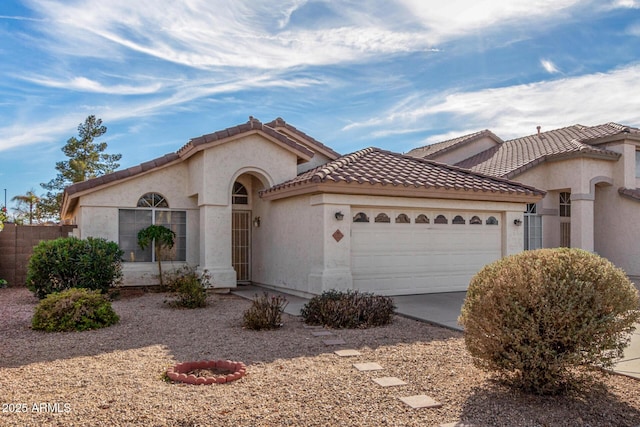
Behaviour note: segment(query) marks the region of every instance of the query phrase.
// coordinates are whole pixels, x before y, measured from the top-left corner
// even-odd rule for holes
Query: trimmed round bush
[[[581,249],[560,248],[526,251],[502,259],[486,266],[472,278],[459,320],[465,329],[465,344],[477,367],[498,372],[507,383],[537,394],[557,394],[567,389],[578,373],[578,367],[595,367],[610,368],[617,359],[621,357],[640,314],[638,310],[638,291],[623,272],[606,259]]]
[[[123,252],[115,242],[111,242],[101,238],[94,238],[90,237],[82,240],[75,237],[69,237],[40,242],[35,248],[29,261],[27,275],[27,287],[40,299],[53,292],[57,292],[71,288],[84,288],[98,290],[104,293],[108,291],[109,287],[115,285],[122,277],[122,259]]]
[[[38,303],[32,321],[32,329],[50,332],[63,331],[81,331],[106,327],[118,322],[119,318],[113,309],[109,300],[97,290],[77,289],[73,288],[59,293],[52,293]]]
[[[301,315],[305,323],[312,325],[322,325],[334,328],[365,328],[385,325],[391,323],[396,306],[390,297],[377,295],[370,293],[348,290],[344,291],[330,290],[312,298],[302,308]]]

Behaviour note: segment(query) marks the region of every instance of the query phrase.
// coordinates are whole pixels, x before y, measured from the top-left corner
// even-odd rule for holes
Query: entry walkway
[[[455,330],[462,331],[462,327],[456,323],[467,292],[451,292],[445,293],[398,296],[393,297],[396,307],[396,313],[405,317],[434,324]],[[613,371],[620,374],[640,379],[640,324],[638,324],[631,341],[630,345],[626,348],[623,359],[616,364]],[[248,299],[252,299],[266,291],[271,295],[281,295],[286,296],[288,304],[284,312],[298,317],[302,308],[308,299],[252,285],[238,287],[230,292],[234,294]]]

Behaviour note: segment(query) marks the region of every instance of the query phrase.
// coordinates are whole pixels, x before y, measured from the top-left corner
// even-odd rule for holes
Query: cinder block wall
[[[5,224],[3,231],[0,232],[0,278],[7,280],[9,286],[25,286],[28,261],[33,251],[33,247],[43,240],[52,240],[61,237],[66,237],[70,235],[75,226],[71,225],[53,226],[37,225],[25,225]]]

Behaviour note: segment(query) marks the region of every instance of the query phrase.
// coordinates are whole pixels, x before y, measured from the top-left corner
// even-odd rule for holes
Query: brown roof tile
[[[411,156],[423,158],[432,158],[436,156],[460,147],[484,137],[489,137],[493,139],[498,143],[502,143],[503,141],[489,130],[485,130],[444,141],[412,149],[406,154]]]
[[[309,185],[325,183],[344,183],[385,187],[412,187],[416,189],[441,189],[463,191],[514,194],[526,196],[543,196],[544,192],[534,188],[500,178],[487,176],[467,170],[429,160],[421,159],[370,147],[341,157],[333,161],[301,174],[296,178],[264,190],[261,194],[268,196],[281,191]],[[424,196],[429,195],[426,190]]]
[[[621,187],[618,190],[619,194],[628,198],[632,199],[636,201],[640,201],[640,189],[638,188],[633,189]]]
[[[334,159],[340,157],[340,154],[324,144],[293,126],[286,122],[280,116],[274,120],[265,125],[275,129],[284,128],[306,140],[312,142],[315,147],[326,153],[330,158]]]
[[[511,178],[538,164],[547,160],[571,156],[586,155],[615,160],[621,157],[618,153],[595,146],[600,140],[620,134],[639,133],[638,129],[631,128],[614,123],[609,123],[590,127],[576,125],[509,140],[498,146],[489,149],[456,164],[458,166],[489,175]]]
[[[186,144],[178,150],[178,154],[182,156],[194,148],[201,145],[225,139],[229,137],[255,130],[260,131],[301,153],[304,156],[311,158],[314,153],[307,147],[295,141],[268,125],[262,123],[257,119],[250,117],[248,122],[243,124],[228,128],[198,137],[192,139]]]

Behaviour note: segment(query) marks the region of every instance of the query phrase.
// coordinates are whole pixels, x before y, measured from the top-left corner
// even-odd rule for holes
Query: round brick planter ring
[[[174,381],[197,385],[204,384],[218,384],[227,383],[241,378],[246,375],[246,365],[241,362],[235,362],[227,360],[219,360],[215,361],[208,361],[186,362],[178,364],[168,369],[166,373],[169,378]],[[195,370],[209,370],[220,371],[220,373],[210,376],[198,376],[188,373]]]

